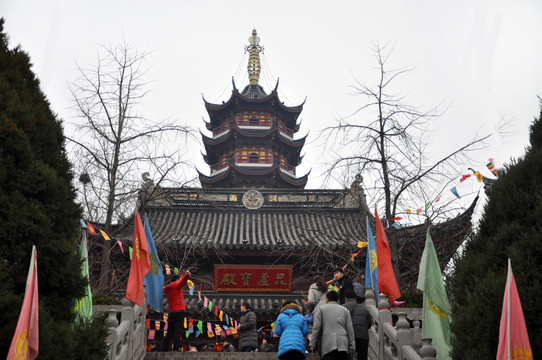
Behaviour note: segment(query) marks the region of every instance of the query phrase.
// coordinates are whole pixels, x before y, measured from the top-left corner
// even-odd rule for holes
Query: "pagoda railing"
[[[213,129],[213,138],[219,137],[219,136],[224,134],[228,131],[229,131],[231,126],[231,122],[228,122],[220,126],[215,129]]]
[[[219,137],[227,133],[231,128],[231,121],[226,123],[225,123],[218,127],[213,130],[213,138]],[[242,123],[237,123],[239,128],[264,129],[269,129],[271,125],[262,125],[264,124],[257,125],[249,124],[247,121]],[[293,131],[287,127],[281,122],[278,123],[279,132],[292,140],[294,135]]]
[[[235,164],[239,166],[248,167],[252,166],[261,167],[270,167],[278,161],[280,169],[290,174],[295,176],[296,172],[295,167],[289,164],[285,163],[281,161],[275,155],[267,154],[269,155],[257,156],[257,157],[249,155],[235,155],[233,159]],[[223,162],[210,165],[211,175],[213,175],[229,167],[229,162]]]
[[[288,128],[281,122],[279,122],[279,131],[288,137],[293,140],[293,135],[294,135],[293,131]]]

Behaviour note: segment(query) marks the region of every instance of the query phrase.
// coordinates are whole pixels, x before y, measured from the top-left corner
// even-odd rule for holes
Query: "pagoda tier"
[[[259,39],[254,31],[247,49],[250,53],[249,70],[250,83],[240,92],[233,82],[233,91],[229,100],[220,104],[213,104],[203,100],[210,119],[205,128],[212,132],[212,136],[201,135],[205,148],[204,159],[210,167],[210,175],[205,175],[198,171],[202,187],[251,188],[304,188],[309,174],[296,178],[296,168],[301,162],[301,151],[305,143],[305,137],[294,140],[294,134],[300,129],[297,120],[303,108],[303,104],[291,107],[283,105],[277,94],[278,83],[269,96],[258,83],[259,75],[259,52],[263,49],[258,45]]]
[[[276,161],[261,167],[257,167],[253,164],[233,163],[229,163],[213,172],[213,176],[206,176],[198,171],[201,184],[203,188],[253,188],[280,189],[284,188],[299,189],[303,189],[308,181],[308,174],[298,178],[295,175],[295,169]]]
[[[244,115],[244,112],[253,113],[259,111],[269,116],[271,120],[278,120],[294,133],[298,132],[299,128],[297,124],[297,120],[303,108],[303,104],[291,107],[285,106],[280,100],[275,89],[268,95],[261,93],[262,98],[258,97],[255,98],[247,97],[243,94],[251,95],[251,91],[245,91],[252,86],[249,85],[241,92],[234,88],[232,95],[227,102],[220,104],[213,104],[208,102],[204,99],[206,109],[210,117],[210,122],[206,123],[206,128],[211,131],[232,120],[232,116],[237,121],[243,121],[243,116],[234,117],[238,114]]]
[[[235,157],[238,149],[253,149],[256,151],[263,151],[278,157],[284,158],[288,163],[294,166],[299,165],[300,153],[305,142],[305,138],[294,140],[290,134],[276,123],[271,126],[252,127],[248,126],[239,126],[234,123],[223,127],[214,137],[208,137],[202,134],[203,141],[207,155],[204,156],[206,162],[211,166],[220,162],[220,158],[213,156],[223,152],[227,153]],[[263,141],[265,144],[265,149],[259,149]]]

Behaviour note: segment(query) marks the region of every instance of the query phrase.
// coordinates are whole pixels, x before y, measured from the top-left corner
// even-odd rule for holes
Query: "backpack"
[[[356,297],[364,297],[364,288],[360,282],[353,282],[353,286]]]

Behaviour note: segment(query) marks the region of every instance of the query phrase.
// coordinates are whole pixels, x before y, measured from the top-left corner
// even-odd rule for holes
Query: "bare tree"
[[[145,197],[138,197],[141,186],[141,175],[146,183],[153,183],[148,174],[153,173],[155,186],[165,182],[179,185],[181,179],[187,178],[182,172],[187,164],[181,157],[179,149],[173,146],[168,149],[167,145],[180,136],[186,141],[191,137],[192,130],[185,126],[180,126],[166,120],[147,119],[137,110],[143,99],[148,93],[148,83],[143,79],[149,68],[145,65],[148,52],[140,52],[125,42],[115,46],[100,46],[98,50],[98,60],[95,66],[84,68],[77,64],[79,78],[70,85],[75,111],[82,121],[75,124],[75,134],[68,139],[74,145],[73,158],[82,186],[80,190],[86,216],[90,219],[104,224],[104,230],[110,235],[114,235],[123,229],[132,217],[136,206],[144,206],[141,202],[148,201],[153,193],[147,193]],[[106,241],[103,247],[100,276],[100,293],[108,285],[109,277],[111,243]],[[121,225],[113,229],[113,222]]]
[[[379,72],[379,79],[374,86],[367,85],[358,79],[353,87],[356,94],[366,98],[366,103],[358,108],[353,114],[338,120],[338,124],[322,130],[326,136],[326,149],[330,148],[329,143],[341,145],[341,154],[336,153],[328,168],[328,177],[336,176],[339,171],[342,178],[351,178],[357,174],[363,174],[369,202],[375,204],[384,203],[384,213],[380,216],[389,220],[404,212],[413,202],[427,204],[424,219],[446,218],[452,210],[449,203],[443,201],[439,203],[433,202],[459,174],[461,165],[472,163],[469,155],[474,151],[485,148],[485,142],[491,135],[475,135],[471,140],[433,162],[429,160],[428,147],[432,133],[431,124],[441,115],[435,107],[425,112],[407,104],[404,97],[391,92],[396,79],[410,70],[402,69],[389,71],[386,67],[391,51],[377,45],[374,50]],[[390,226],[388,233],[394,268],[398,281],[401,278],[398,265],[401,252],[396,235],[397,230]],[[348,154],[344,153],[344,149],[351,149]]]

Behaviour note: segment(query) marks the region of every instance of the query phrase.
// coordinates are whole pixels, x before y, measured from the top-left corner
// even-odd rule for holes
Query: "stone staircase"
[[[369,360],[436,360],[436,351],[431,343],[431,338],[423,338],[419,320],[408,318],[407,309],[392,309],[397,320],[392,322],[392,316],[386,296],[380,293],[378,309],[375,305],[375,297],[371,289],[366,289],[366,306],[372,316],[374,325],[369,329]],[[266,353],[260,352],[251,353],[235,352],[226,353],[222,352],[163,352],[145,353],[145,337],[146,333],[145,318],[145,304],[140,307],[127,301],[121,306],[101,309],[108,314],[106,322],[109,328],[108,344],[110,345],[109,360],[178,359],[205,360],[256,359],[277,359],[277,352]],[[319,360],[318,354],[309,353],[306,360]]]
[[[261,352],[248,353],[238,352],[231,352],[227,353],[221,352],[155,352],[153,353],[147,353],[144,359],[147,360],[156,360],[160,359],[181,360],[187,359],[192,360],[227,360],[242,359],[273,360],[277,359],[277,352],[269,352],[265,353]],[[307,354],[307,360],[319,360],[318,354]]]

